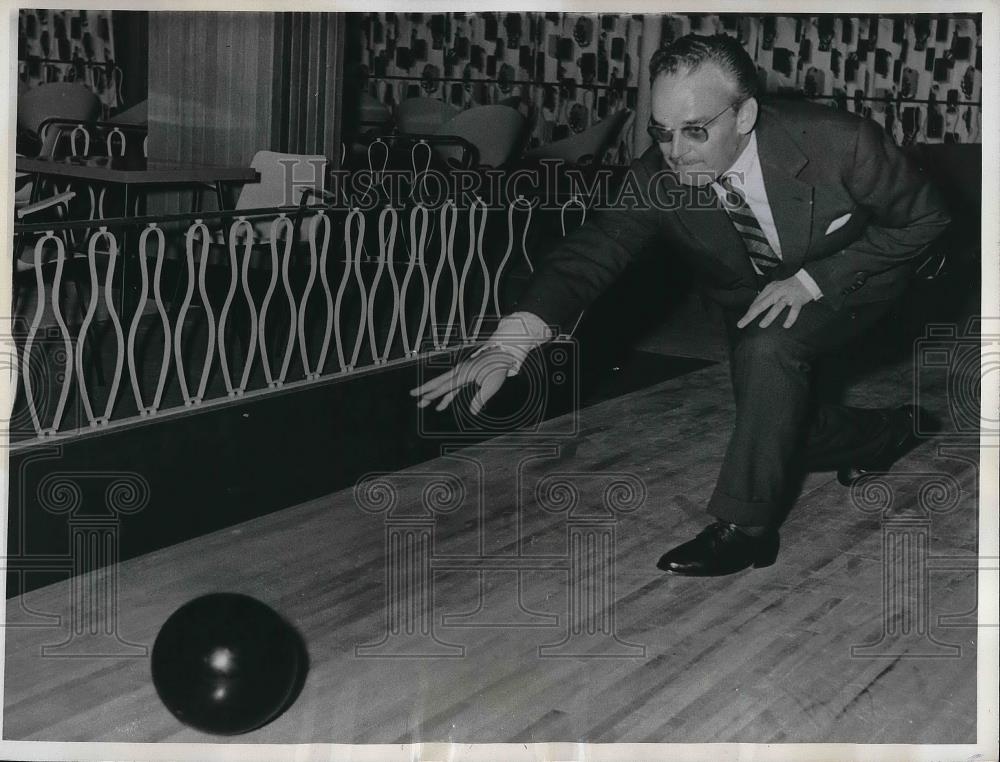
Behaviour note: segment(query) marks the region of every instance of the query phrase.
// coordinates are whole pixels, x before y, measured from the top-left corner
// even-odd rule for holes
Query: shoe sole
[[[897,462],[921,444],[923,438],[918,436],[913,429],[918,413],[917,406],[910,406],[913,408],[908,416],[910,423],[910,427],[906,434],[893,450],[893,457],[891,461],[886,463],[868,466],[851,466],[838,469],[837,474],[837,480],[842,486],[849,487],[862,477],[875,473],[888,473]]]

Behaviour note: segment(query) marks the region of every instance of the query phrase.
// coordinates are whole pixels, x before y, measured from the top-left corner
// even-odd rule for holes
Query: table
[[[193,185],[206,183],[214,186],[221,209],[225,207],[222,189],[225,183],[259,182],[260,176],[256,170],[245,166],[236,167],[185,163],[125,156],[127,157],[71,157],[54,159],[45,157],[16,157],[16,170],[41,176],[90,181],[101,184],[122,186],[125,194],[125,208],[127,216],[129,186]],[[32,201],[37,200],[38,185],[36,182],[32,192]]]
[[[260,173],[247,166],[227,166],[185,163],[128,156],[120,157],[52,157],[16,157],[16,171],[36,175],[29,203],[38,201],[39,187],[38,177],[53,177],[121,187],[123,191],[123,217],[129,216],[130,201],[129,194],[130,188],[155,186],[208,184],[214,186],[220,211],[226,208],[223,186],[228,183],[260,182]],[[128,234],[126,229],[122,249],[122,310],[127,309],[125,294],[128,242]],[[196,193],[193,212],[198,212],[199,197]]]

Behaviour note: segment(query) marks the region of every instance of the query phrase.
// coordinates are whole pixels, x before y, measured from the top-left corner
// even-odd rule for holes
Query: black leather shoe
[[[922,420],[932,420],[926,411],[910,404],[899,407],[887,413],[887,424],[889,428],[889,434],[886,442],[880,450],[866,462],[842,467],[837,472],[838,481],[845,486],[850,486],[857,479],[869,473],[888,472],[895,462],[920,443],[915,431],[918,409]]]
[[[749,535],[743,532],[735,525],[723,522],[715,522],[707,527],[693,539],[669,551],[658,560],[657,567],[663,571],[684,576],[720,576],[734,573],[752,566],[756,568],[766,567],[774,563],[779,547],[778,531],[772,530],[759,537]]]

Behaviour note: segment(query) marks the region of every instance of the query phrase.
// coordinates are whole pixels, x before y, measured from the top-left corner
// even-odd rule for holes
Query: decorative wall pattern
[[[367,92],[391,107],[409,97],[435,97],[462,108],[518,99],[538,113],[529,147],[554,141],[584,129],[613,112],[625,108],[635,109],[638,80],[639,45],[643,27],[643,17],[619,14],[583,15],[579,14],[514,12],[471,14],[458,13],[440,14],[371,13],[352,19],[354,33],[360,35],[359,75],[367,84]],[[623,162],[629,159],[628,141],[623,141],[612,158]]]
[[[115,50],[111,10],[76,10],[20,9],[18,16],[18,67],[19,89],[24,89],[41,83],[59,81],[79,81],[92,89],[102,101],[106,113],[122,105],[123,72],[115,63]]]
[[[786,17],[740,20],[737,33],[757,62],[766,92],[799,92],[811,97],[826,96],[828,103],[873,118],[892,134],[897,144],[953,142],[980,142],[982,58],[980,18],[924,15],[844,17],[829,15],[797,18]],[[687,33],[683,24],[671,23],[671,32]]]
[[[360,52],[356,70],[368,93],[391,107],[409,97],[434,97],[464,108],[519,98],[535,107],[539,117],[528,145],[543,144],[580,131],[620,108],[636,108],[640,78],[646,76],[639,54],[644,32],[665,42],[693,31],[700,34],[726,33],[737,37],[755,60],[766,92],[801,94],[873,118],[900,143],[981,142],[981,19],[978,15],[836,16],[775,16],[668,14],[659,16],[518,12],[471,14],[358,13],[350,28]],[[630,125],[610,159],[627,162],[635,149],[635,125]]]

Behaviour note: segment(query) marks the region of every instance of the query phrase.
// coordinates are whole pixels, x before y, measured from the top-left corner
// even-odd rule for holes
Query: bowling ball
[[[216,593],[197,598],[180,607],[166,620],[156,638],[151,655],[151,668],[154,685],[162,702],[180,721],[199,730],[220,735],[232,735],[248,732],[275,719],[294,701],[307,669],[305,649],[297,632],[273,609],[250,596],[228,593]]]

